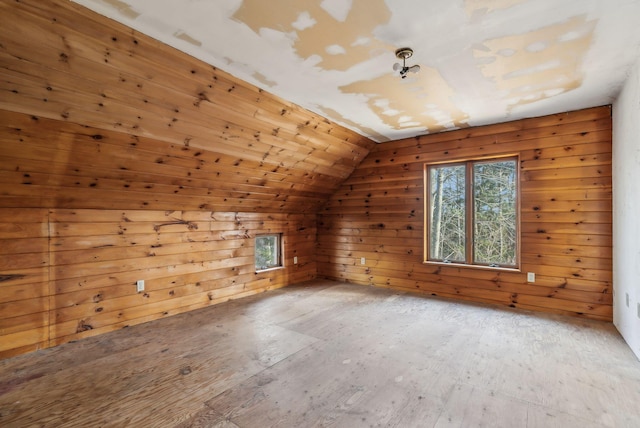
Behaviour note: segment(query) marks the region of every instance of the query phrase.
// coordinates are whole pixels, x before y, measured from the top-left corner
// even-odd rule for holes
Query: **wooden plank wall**
[[[50,279],[54,288],[50,339],[52,345],[202,307],[266,290],[314,278],[317,274],[314,259],[315,216],[302,214],[274,214],[192,211],[51,210]],[[283,232],[286,251],[284,257],[285,269],[256,273],[254,265],[254,238],[256,233]],[[135,293],[135,284],[138,279],[145,279],[145,292]],[[298,265],[293,264],[293,255],[298,255]]]
[[[318,268],[321,276],[354,282],[468,300],[501,304],[521,308],[612,320],[612,272],[611,119],[609,106],[575,112],[426,136],[383,144],[376,147],[339,189],[319,214],[318,237]],[[493,270],[440,266],[423,264],[423,163],[492,155],[493,154],[519,154],[521,165],[521,273]],[[532,284],[526,283],[526,272],[536,272],[536,281]],[[366,265],[360,265],[360,257],[366,257]]]
[[[2,253],[0,307],[0,358],[50,346],[218,303],[294,283],[315,278],[315,214],[273,214],[195,211],[24,209],[0,208]],[[254,273],[254,238],[256,233],[281,232],[284,238],[284,269]],[[137,279],[145,279],[145,292],[136,294],[135,285]],[[293,264],[293,256],[298,256],[298,264]]]
[[[48,220],[48,209],[0,208],[0,358],[7,356],[31,351],[48,346],[49,332],[50,302]]]
[[[270,212],[315,212],[374,145],[372,141],[237,79],[226,73],[71,2],[64,0],[47,1],[26,0],[18,2],[0,2],[0,74],[0,111],[24,113],[24,117],[12,115],[7,119],[8,133],[27,133],[31,144],[55,148],[57,156],[49,158],[29,147],[19,148],[33,153],[32,162],[55,162],[59,164],[51,183],[62,187],[101,186],[114,199],[128,198],[114,205],[130,207],[140,203],[151,185],[166,209],[199,209]],[[77,189],[65,199],[77,195],[80,201],[65,201],[66,207],[85,207],[93,193]],[[82,158],[92,160],[65,182],[66,163]],[[129,144],[127,152],[113,153],[110,144]],[[117,160],[117,170],[108,170],[113,164],[105,164],[105,158]],[[36,192],[31,188],[28,197],[33,198],[48,192]],[[35,171],[42,166],[32,163],[26,167]],[[24,194],[8,194],[22,199]]]
[[[375,144],[371,141],[180,52],[66,0],[0,2],[0,256],[0,358],[79,338],[315,277],[315,248],[316,212]],[[253,235],[271,230],[283,232],[286,245],[285,269],[257,275],[253,272]],[[147,279],[148,293],[135,294],[135,279]],[[296,254],[299,265],[290,263]]]

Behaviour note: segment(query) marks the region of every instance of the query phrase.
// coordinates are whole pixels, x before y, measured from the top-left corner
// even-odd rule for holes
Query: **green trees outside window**
[[[497,159],[461,162],[426,166],[427,191],[426,228],[428,235],[427,260],[432,261],[505,267],[516,267],[518,260],[518,179],[516,158]]]
[[[260,235],[255,238],[255,267],[257,271],[269,269],[282,266],[281,259],[281,254],[280,234],[272,234],[268,235]]]

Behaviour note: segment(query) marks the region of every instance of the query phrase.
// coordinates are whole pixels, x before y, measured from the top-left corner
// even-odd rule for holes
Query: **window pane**
[[[477,163],[473,165],[473,174],[474,186],[473,190],[474,200],[474,263],[506,265],[512,266],[516,264],[517,238],[516,234],[517,214],[516,205],[517,201],[516,186],[516,162],[512,160],[495,162]]]
[[[462,262],[466,261],[465,238],[465,231],[466,227],[465,218],[465,166],[460,164],[455,166],[436,166],[429,168],[430,197],[429,203],[430,228],[429,232],[430,244],[429,251],[430,259],[437,260]]]
[[[255,256],[255,264],[256,270],[261,270],[270,268],[280,266],[279,243],[279,235],[264,235],[256,237]]]

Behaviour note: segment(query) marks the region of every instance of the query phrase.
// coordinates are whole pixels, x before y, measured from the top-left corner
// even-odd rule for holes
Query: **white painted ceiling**
[[[102,14],[185,52],[266,90],[380,142],[447,130],[555,113],[611,103],[615,98],[632,65],[640,55],[640,0],[73,0]],[[396,49],[406,45],[416,51],[406,65],[420,64],[421,71],[402,80],[392,69]]]

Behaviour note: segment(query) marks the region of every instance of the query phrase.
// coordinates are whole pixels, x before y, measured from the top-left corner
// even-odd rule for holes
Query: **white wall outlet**
[[[533,272],[528,272],[527,275],[527,282],[532,283],[536,282],[535,281],[535,273]]]
[[[294,264],[297,264],[298,262],[298,257],[296,256],[294,256],[293,261]]]
[[[136,291],[138,292],[140,292],[144,291],[145,287],[145,281],[143,280],[137,280],[136,285]]]
[[[360,263],[361,265],[365,265],[366,264],[366,260],[365,257],[361,257],[360,259]]]
[[[626,306],[629,307],[630,305],[630,298],[628,293],[625,293],[626,299]]]

